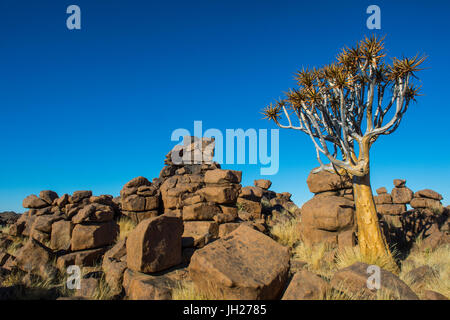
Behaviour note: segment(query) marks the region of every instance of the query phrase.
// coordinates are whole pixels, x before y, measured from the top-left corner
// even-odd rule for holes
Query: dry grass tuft
[[[291,219],[284,222],[275,224],[270,230],[270,232],[274,237],[276,241],[285,246],[293,247],[300,239],[300,237],[297,226],[301,221],[297,218],[295,219]]]
[[[119,241],[125,239],[132,230],[134,230],[137,225],[136,223],[135,223],[129,218],[125,216],[123,216],[118,220],[117,224],[118,223],[120,230],[120,232],[117,240]]]
[[[176,287],[172,289],[172,299],[175,300],[208,300],[208,297],[204,294],[200,292],[195,288],[194,284],[190,281],[181,281],[179,282],[178,282]]]
[[[362,255],[358,247],[348,247],[338,251],[335,264],[337,269],[341,269],[349,266],[357,262],[362,262],[371,265],[376,265],[386,270],[398,275],[399,271],[397,264],[390,257],[386,256],[371,256],[367,257]],[[392,255],[395,257],[398,253],[393,249]]]
[[[438,292],[449,298],[450,296],[450,244],[443,245],[433,250],[429,248],[421,248],[420,244],[422,240],[418,238],[415,249],[411,251],[409,255],[405,261],[403,261],[401,271],[399,277],[406,283],[422,298],[425,290],[430,290]],[[423,278],[422,281],[414,282],[408,274],[411,270],[422,266],[428,266],[432,268],[435,274],[431,276]]]
[[[293,257],[294,260],[302,261],[307,263],[306,268],[310,271],[320,275],[328,279],[330,278],[336,269],[334,262],[336,251],[336,249],[329,245],[325,243],[318,244],[313,246],[309,246],[302,242],[299,242],[293,251],[294,256]]]
[[[187,280],[179,281],[176,287],[172,289],[172,299],[175,300],[224,300],[225,296],[222,290],[213,283],[208,283],[207,290],[202,290],[198,289],[192,281]]]

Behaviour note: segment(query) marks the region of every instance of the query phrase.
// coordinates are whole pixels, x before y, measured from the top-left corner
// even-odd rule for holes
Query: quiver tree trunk
[[[370,184],[370,175],[366,174],[364,177],[353,176],[353,186],[355,201],[358,232],[358,242],[361,253],[364,256],[373,258],[377,257],[386,256],[392,257],[388,246],[380,226]]]

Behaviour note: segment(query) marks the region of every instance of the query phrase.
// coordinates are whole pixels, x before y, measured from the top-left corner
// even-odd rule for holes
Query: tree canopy
[[[369,173],[369,149],[380,135],[388,135],[397,129],[411,102],[415,101],[420,89],[416,73],[426,58],[418,55],[413,57],[395,58],[389,63],[385,57],[384,38],[366,37],[351,48],[345,47],[337,56],[336,61],[321,68],[303,69],[295,73],[296,88],[289,89],[285,96],[268,105],[263,111],[264,118],[274,121],[280,128],[299,130],[309,135],[313,141],[320,166],[317,171],[323,170],[343,172],[352,176],[363,176]],[[326,164],[321,160],[323,156],[330,162]]]

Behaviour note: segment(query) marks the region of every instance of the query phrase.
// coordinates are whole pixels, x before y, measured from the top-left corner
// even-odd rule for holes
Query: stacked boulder
[[[126,253],[122,251],[120,260],[126,261],[126,268],[124,268],[122,277],[115,276],[115,280],[123,279],[123,287],[128,298],[134,300],[148,299],[152,300],[171,299],[171,292],[174,283],[171,279],[171,273],[169,269],[178,265],[182,262],[182,245],[183,221],[178,217],[163,214],[159,216],[143,220],[137,226],[129,235],[126,241]],[[124,266],[121,262],[105,274],[114,287],[119,286],[119,283],[114,283],[114,274],[117,274],[117,269]],[[108,257],[110,264],[112,259]]]
[[[410,202],[411,207],[418,209],[432,209],[441,210],[443,207],[441,203],[441,200],[443,200],[443,196],[435,191],[429,189],[426,189],[415,192],[413,197]]]
[[[394,187],[390,195],[384,187],[377,189],[378,196],[374,197],[378,213],[381,215],[381,221],[385,226],[384,231],[389,241],[394,242],[400,249],[411,245],[418,236],[423,236],[425,239],[424,244],[431,243],[430,247],[435,247],[439,244],[449,241],[446,223],[448,220],[448,210],[443,207],[440,201],[443,199],[442,195],[430,189],[426,189],[414,192],[405,186],[407,180],[401,179],[393,179]],[[408,203],[413,209],[407,210]]]
[[[347,178],[334,173],[323,171],[316,173],[312,170],[307,179],[308,189],[315,194],[313,198],[304,204],[301,209],[301,222],[299,225],[299,231],[303,242],[310,245],[321,243],[327,243],[331,245],[337,245],[340,247],[351,246],[355,246],[355,208],[353,200],[352,182]]]
[[[126,183],[120,193],[121,199],[122,214],[128,217],[136,223],[138,223],[144,219],[158,216],[161,212],[160,207],[160,192],[158,187],[143,177],[137,177]]]
[[[383,187],[376,190],[378,195],[374,197],[376,207],[378,214],[383,215],[383,220],[387,222],[388,224],[397,228],[401,226],[400,217],[405,213],[407,209],[406,205],[410,202],[413,196],[413,192],[405,186],[407,180],[399,179],[394,179],[394,188],[390,194],[388,193],[386,188]]]
[[[23,214],[10,229],[10,235],[16,237],[24,237],[28,239],[24,246],[17,251],[10,265],[25,271],[35,273],[45,278],[53,275],[56,270],[51,263],[56,259],[56,267],[62,271],[70,265],[76,265],[80,267],[94,265],[115,241],[120,229],[114,220],[119,214],[118,209],[111,195],[93,196],[91,191],[75,191],[72,196],[65,194],[60,197],[53,191],[42,191],[39,196],[31,195],[24,199],[23,206],[31,210]]]

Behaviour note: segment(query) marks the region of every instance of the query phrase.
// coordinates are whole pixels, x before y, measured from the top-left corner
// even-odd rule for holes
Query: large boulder
[[[241,181],[242,175],[242,171],[226,170],[218,169],[214,169],[216,170],[210,170],[205,172],[204,181],[205,183],[212,184],[234,183],[240,183]]]
[[[410,203],[411,207],[416,208],[434,208],[441,207],[441,204],[439,200],[428,198],[416,198],[416,197],[412,199]]]
[[[71,265],[76,265],[80,267],[85,266],[93,266],[102,260],[101,259],[107,248],[103,247],[101,248],[93,249],[78,251],[59,256],[56,262],[56,266],[61,272],[65,272],[67,267]]]
[[[323,300],[325,296],[328,289],[328,283],[324,280],[315,274],[309,271],[305,270],[299,270],[293,277],[288,287],[283,296],[282,300]]]
[[[89,249],[97,248],[109,245],[113,243],[116,239],[119,232],[119,226],[113,221],[103,223],[94,223],[86,225],[80,224],[76,224],[72,232],[71,246],[71,250],[73,251]]]
[[[377,212],[382,215],[400,215],[406,211],[406,205],[404,204],[377,204],[376,207]]]
[[[54,268],[51,263],[53,258],[52,254],[45,248],[37,242],[31,239],[29,239],[22,248],[20,248],[16,255],[16,264],[18,268],[24,271],[33,273],[38,275],[45,279],[54,276]]]
[[[301,209],[302,215],[302,223],[314,228],[329,231],[336,231],[349,228],[354,224],[354,214],[355,216],[354,202],[346,198],[333,196],[329,196],[325,197],[315,197],[304,204]]]
[[[191,205],[183,207],[183,220],[213,220],[214,217],[222,212],[219,206],[214,203],[210,202],[204,202],[202,203],[198,203]]]
[[[35,195],[30,195],[24,199],[22,204],[24,208],[37,209],[43,208],[49,206],[49,204],[43,200],[39,198]]]
[[[361,262],[357,262],[350,266],[339,270],[333,275],[330,283],[332,287],[339,291],[343,292],[349,296],[372,299],[376,299],[376,289],[368,289],[367,282],[372,273],[368,272],[369,265]],[[419,300],[418,296],[401,280],[394,274],[386,270],[380,268],[380,290],[399,300]]]
[[[408,204],[413,198],[414,194],[412,190],[406,187],[401,187],[403,188],[394,188],[391,193],[392,198],[392,202],[395,204]]]
[[[217,238],[219,231],[219,226],[217,222],[211,221],[184,221],[184,231],[182,237],[182,247],[202,247],[211,241]]]
[[[207,201],[214,202],[220,204],[231,204],[235,203],[239,193],[239,187],[231,185],[227,185],[223,186],[209,186],[201,189],[196,192],[203,196]]]
[[[423,189],[425,190],[420,190],[415,193],[414,196],[416,198],[426,198],[438,200],[438,201],[443,200],[443,196],[435,191],[434,191],[430,189]]]
[[[254,184],[256,188],[257,187],[261,188],[265,190],[267,190],[271,187],[272,183],[270,180],[264,179],[260,179],[258,180],[254,180]]]
[[[196,287],[200,290],[215,290],[223,295],[224,299],[246,300],[259,299],[275,299],[279,298],[287,278],[289,266],[289,250],[265,235],[249,227],[242,225],[230,234],[196,251],[192,257],[189,267],[189,273]]]
[[[187,271],[180,270],[176,270],[159,275],[150,275],[138,272],[128,269],[126,269],[123,276],[123,287],[129,300],[172,300],[172,291],[183,278]]]
[[[102,267],[105,276],[105,280],[107,283],[113,294],[117,295],[121,293],[122,289],[123,274],[127,266],[126,257],[126,241],[125,239],[118,242],[109,250],[105,254],[103,258]]]
[[[75,224],[86,222],[105,222],[113,220],[114,216],[114,209],[110,206],[97,203],[93,203],[87,205],[78,211],[79,212],[72,217],[72,222]]]
[[[127,252],[127,265],[129,269],[140,272],[156,272],[164,270],[181,263],[182,259],[182,244],[183,224],[181,219],[164,215],[144,220],[129,234],[126,244]]]
[[[58,195],[56,192],[49,190],[44,190],[40,192],[39,197],[41,199],[48,203],[50,205],[52,205],[54,200],[57,199],[58,199]]]
[[[50,248],[55,251],[66,250],[64,251],[70,250],[71,244],[71,238],[73,227],[72,221],[66,221],[62,220],[55,222],[52,226],[51,235]]]
[[[329,172],[325,171],[321,171],[317,173],[311,172],[307,179],[307,184],[310,192],[314,193],[318,193],[328,191],[334,191],[336,190],[352,188],[352,182],[345,178],[334,173]]]

